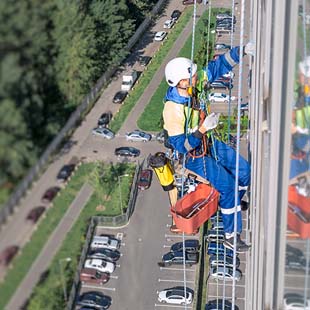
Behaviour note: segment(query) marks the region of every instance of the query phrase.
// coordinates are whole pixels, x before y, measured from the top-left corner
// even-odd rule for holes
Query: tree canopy
[[[26,172],[65,123],[72,111],[80,104],[81,100],[89,91],[96,81],[111,64],[117,64],[123,59],[127,52],[125,48],[129,39],[156,1],[132,0],[82,0],[78,1],[66,0],[24,0],[18,1],[8,0],[0,3],[0,94],[0,160],[2,168],[0,174],[0,192],[2,186],[8,182],[16,183]]]

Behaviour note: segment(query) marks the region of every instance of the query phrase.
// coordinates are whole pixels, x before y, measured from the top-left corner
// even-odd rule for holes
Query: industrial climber
[[[206,133],[216,127],[219,119],[219,115],[212,113],[205,118],[202,122],[199,122],[197,111],[188,105],[192,98],[189,90],[201,83],[198,79],[197,65],[187,58],[179,57],[170,61],[165,68],[165,76],[169,87],[166,94],[163,113],[164,127],[168,135],[168,142],[175,151],[181,156],[186,156],[185,167],[209,181],[214,188],[220,193],[220,197],[219,204],[221,208],[225,234],[225,247],[232,249],[234,248],[234,235],[236,230],[236,249],[238,253],[247,251],[249,247],[240,237],[242,230],[241,203],[241,199],[245,192],[244,188],[250,184],[250,166],[246,160],[240,156],[239,159],[239,175],[238,179],[239,187],[244,189],[239,191],[238,200],[238,205],[235,207],[235,199],[236,155],[235,150],[217,139],[207,139],[208,143],[208,151],[205,155],[194,158],[188,155],[193,150],[201,149],[202,139]],[[219,77],[231,71],[234,66],[239,63],[239,47],[235,47],[214,61],[210,61],[207,66],[203,70],[200,76],[204,76],[204,84],[206,84],[206,79],[210,83]],[[253,55],[254,47],[252,43],[248,43],[243,49],[244,53]],[[237,209],[237,228],[234,227],[234,213]]]

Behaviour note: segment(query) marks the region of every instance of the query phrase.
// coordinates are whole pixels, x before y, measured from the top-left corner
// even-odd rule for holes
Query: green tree
[[[0,185],[9,180],[17,181],[20,177],[24,175],[28,168],[33,164],[35,157],[33,150],[33,145],[30,141],[27,135],[27,128],[20,113],[13,102],[7,99],[0,101],[0,164],[1,168],[0,175]]]

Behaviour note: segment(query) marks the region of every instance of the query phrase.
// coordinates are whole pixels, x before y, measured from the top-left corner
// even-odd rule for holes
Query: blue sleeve
[[[185,148],[184,143],[185,145],[186,136],[185,134],[181,134],[179,135],[173,136],[169,136],[168,142],[172,145],[172,147],[180,153],[183,154],[185,154],[189,151]],[[188,139],[189,145],[193,148],[195,148],[200,145],[201,141],[201,140],[192,134],[187,137]]]
[[[216,60],[213,60],[209,62],[207,68],[203,68],[203,70],[207,71],[208,81],[211,83],[223,75],[231,71],[234,66],[239,63],[239,47],[234,47],[228,52],[219,56]]]

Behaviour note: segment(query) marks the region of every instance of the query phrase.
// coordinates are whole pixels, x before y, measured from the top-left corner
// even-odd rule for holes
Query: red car
[[[138,181],[138,187],[140,190],[144,190],[149,188],[151,184],[152,176],[152,170],[148,169],[147,169],[140,171],[140,175]]]
[[[28,214],[26,218],[28,220],[33,221],[31,222],[36,223],[40,217],[44,212],[45,211],[45,207],[43,206],[39,206],[34,208],[28,213]]]
[[[41,201],[44,203],[47,203],[52,201],[60,190],[60,187],[55,186],[53,187],[52,187],[46,190],[46,191],[42,197]]]
[[[19,247],[15,245],[5,248],[0,254],[0,265],[7,266],[11,261],[17,253],[19,249]]]

